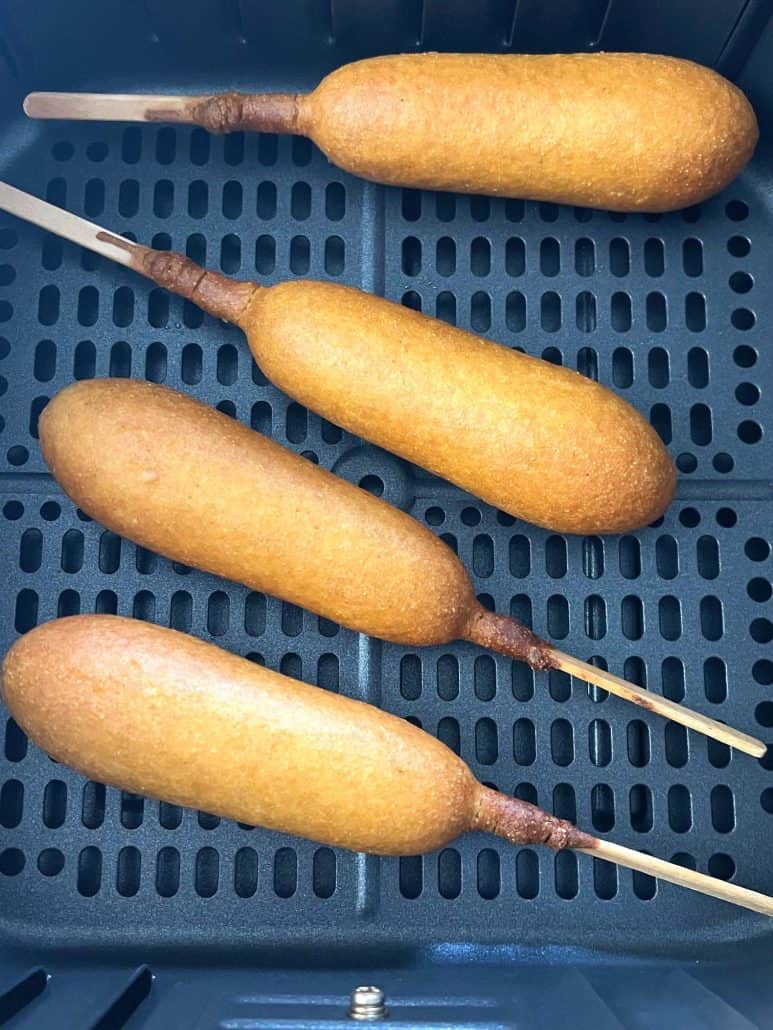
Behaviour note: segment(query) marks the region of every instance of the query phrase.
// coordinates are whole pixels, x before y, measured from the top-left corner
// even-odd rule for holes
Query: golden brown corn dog
[[[769,915],[773,913],[773,899],[593,837],[533,805],[482,786],[461,759],[434,738],[405,721],[360,702],[295,681],[180,633],[117,616],[84,615],[56,620],[33,630],[14,644],[2,665],[2,695],[11,713],[30,738],[52,756],[93,779],[127,790],[336,846],[388,855],[431,852],[470,830],[487,831],[519,844],[545,844],[556,849],[573,848],[642,870]]]
[[[80,507],[113,530],[161,554],[288,600],[357,630],[389,640],[421,646],[463,638],[529,663],[534,669],[561,668],[640,705],[759,756],[765,749],[761,742],[559,652],[514,619],[488,611],[477,600],[470,579],[453,551],[414,519],[216,411],[167,388],[123,379],[86,381],[69,386],[52,400],[39,419],[41,450],[56,479]]]
[[[3,664],[2,694],[16,721],[47,753],[99,781],[219,815],[352,849],[384,854],[406,854],[433,850],[473,827],[493,829],[496,815],[512,813],[511,835],[563,847],[590,839],[566,823],[482,786],[452,750],[409,723],[363,703],[298,682],[181,633],[116,616],[77,616],[51,621],[17,640]]]
[[[694,204],[723,189],[751,158],[758,136],[756,117],[743,92],[715,72],[686,60],[666,56],[631,53],[513,55],[424,53],[376,57],[345,65],[327,76],[311,94],[224,94],[200,97],[117,96],[88,94],[30,94],[24,107],[31,116],[186,122],[194,122],[216,133],[240,129],[301,134],[313,139],[334,164],[364,178],[396,185],[526,198],[625,211],[665,211]]]
[[[281,597],[355,629],[390,640],[420,644],[451,640],[464,634],[480,608],[465,569],[448,546],[406,514],[204,404],[164,387],[119,378],[76,382],[55,396],[39,418],[41,452],[56,479],[82,509],[111,529],[167,557]]]
[[[575,372],[495,344],[394,303],[346,286],[313,281],[292,281],[266,288],[205,272],[181,255],[144,249],[133,255],[135,267],[155,281],[242,327],[257,363],[280,389],[337,424],[445,478],[509,513],[555,531],[574,533],[617,533],[639,528],[661,516],[673,496],[676,480],[674,465],[656,432],[633,407],[609,390]]]

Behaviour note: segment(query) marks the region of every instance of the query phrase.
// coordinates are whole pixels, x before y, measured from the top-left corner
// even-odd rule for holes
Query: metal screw
[[[359,1021],[373,1021],[383,1019],[387,1014],[384,992],[378,986],[358,986],[351,992],[348,1018]]]

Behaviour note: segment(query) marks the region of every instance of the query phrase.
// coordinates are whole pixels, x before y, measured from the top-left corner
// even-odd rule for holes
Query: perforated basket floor
[[[600,379],[649,415],[681,468],[677,500],[661,523],[626,538],[570,538],[535,530],[345,434],[268,386],[238,333],[120,268],[7,218],[0,218],[0,583],[0,650],[38,622],[75,612],[119,612],[183,629],[293,676],[381,705],[423,726],[461,754],[480,778],[615,840],[772,893],[769,841],[773,817],[772,768],[596,693],[562,675],[539,674],[465,644],[416,652],[368,640],[294,607],[166,561],[115,537],[77,511],[46,474],[37,443],[37,418],[48,398],[73,379],[108,375],[147,378],[193,394],[406,509],[458,550],[486,604],[516,615],[569,651],[746,730],[773,739],[770,596],[771,444],[763,420],[764,393],[772,387],[773,296],[759,284],[773,258],[773,212],[753,172],[703,207],[664,217],[634,217],[540,205],[383,189],[346,177],[305,141],[265,136],[211,138],[198,130],[87,125],[21,126],[1,175],[22,187],[158,247],[173,247],[230,274],[269,283],[300,275],[349,282]],[[145,952],[189,945],[217,952],[306,937],[350,944],[495,943],[661,953],[753,937],[766,929],[758,917],[572,854],[555,855],[473,835],[429,857],[381,860],[336,851],[102,788],[49,761],[4,715],[0,743],[0,919],[9,936],[41,945],[112,944]]]

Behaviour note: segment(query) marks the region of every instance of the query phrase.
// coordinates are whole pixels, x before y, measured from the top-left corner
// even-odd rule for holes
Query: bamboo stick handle
[[[476,613],[467,628],[465,638],[481,646],[525,662],[534,670],[560,669],[575,677],[583,679],[651,712],[672,720],[720,741],[757,758],[763,757],[767,749],[762,741],[628,682],[623,679],[564,653],[536,635],[516,619],[486,610],[481,607]]]
[[[595,838],[592,847],[579,847],[574,849],[595,858],[599,858],[652,876],[770,917],[773,916],[773,898],[758,892],[680,866],[609,841]]]
[[[152,94],[116,94],[49,92],[34,92],[27,95],[23,105],[25,113],[31,118],[112,121],[156,121],[179,122],[188,120],[187,115],[192,105],[205,98],[179,95],[163,96]]]
[[[213,133],[222,133],[240,130],[297,134],[304,132],[303,95],[289,93],[241,93],[231,91],[216,94],[187,96],[182,95],[70,93],[43,92],[29,93],[24,102],[25,113],[32,118],[196,124]]]
[[[762,757],[767,751],[767,745],[760,740],[682,705],[630,683],[611,673],[600,669],[551,647],[548,652],[556,667],[571,675],[589,682],[636,705],[708,736],[756,758]]]
[[[190,300],[215,317],[236,323],[255,293],[263,288],[256,283],[237,281],[207,270],[183,255],[172,251],[161,251],[135,243],[0,181],[0,209],[8,212],[129,267],[175,293]]]
[[[99,226],[3,182],[0,182],[0,209],[124,265],[135,267],[137,257],[144,248]]]

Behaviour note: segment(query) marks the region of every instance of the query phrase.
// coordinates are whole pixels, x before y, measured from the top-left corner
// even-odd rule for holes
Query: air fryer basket
[[[773,302],[765,277],[773,260],[770,133],[773,43],[770,3],[508,2],[293,0],[266,6],[250,0],[110,0],[28,4],[0,1],[0,177],[157,248],[172,247],[226,273],[267,283],[304,276],[350,283],[600,379],[649,415],[681,469],[676,500],[662,521],[623,538],[569,538],[525,525],[342,431],[279,393],[257,369],[239,332],[118,267],[0,214],[0,651],[36,623],[74,612],[118,612],[186,630],[282,672],[376,704],[419,724],[458,751],[481,779],[619,841],[771,893],[772,762],[751,760],[559,675],[537,673],[464,643],[416,652],[356,635],[307,612],[158,557],[107,532],[74,507],[48,475],[37,445],[37,419],[48,398],[72,380],[112,374],[161,381],[215,406],[408,511],[457,549],[486,604],[516,615],[572,652],[764,738],[773,724],[770,587],[771,443],[765,420],[773,370],[769,340]],[[18,1008],[23,1025],[118,1025],[218,1025],[221,1019],[333,1021],[355,983],[378,975],[393,999],[393,1020],[425,1025],[549,1025],[569,1012],[596,1025],[764,1026],[772,988],[758,968],[771,958],[771,936],[763,918],[580,856],[520,848],[475,834],[425,858],[383,859],[354,855],[89,784],[37,750],[2,712],[0,747],[0,1019]],[[327,70],[361,55],[419,48],[487,50],[649,49],[691,56],[735,76],[758,108],[763,140],[753,164],[725,193],[698,207],[663,216],[630,216],[539,204],[382,188],[340,173],[306,139],[238,134],[221,139],[192,128],[27,122],[19,102],[26,89],[186,90],[311,88]],[[704,961],[695,976],[681,962]]]

